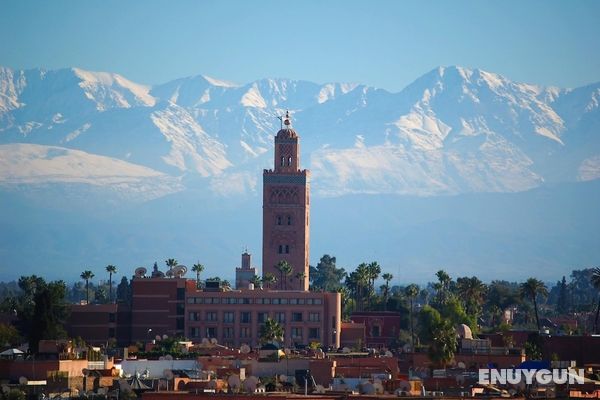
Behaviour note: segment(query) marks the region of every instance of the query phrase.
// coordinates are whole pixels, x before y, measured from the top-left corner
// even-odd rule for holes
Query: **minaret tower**
[[[277,283],[272,287],[282,290],[308,290],[309,256],[309,170],[300,170],[299,149],[299,139],[297,133],[292,127],[289,112],[282,119],[282,128],[274,138],[274,169],[263,170],[263,276],[269,272],[277,278]],[[292,268],[292,272],[283,276],[276,266],[282,261],[286,261]]]

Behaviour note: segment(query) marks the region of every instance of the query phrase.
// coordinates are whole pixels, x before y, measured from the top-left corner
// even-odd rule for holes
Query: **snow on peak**
[[[118,74],[103,72],[96,72],[83,70],[79,68],[72,68],[72,70],[77,77],[81,79],[79,86],[85,90],[86,97],[97,103],[97,109],[103,111],[114,106],[121,108],[129,108],[136,105],[147,106],[154,106],[156,102],[155,98],[149,94],[150,87],[132,82]]]
[[[215,86],[221,87],[232,88],[239,87],[239,85],[235,84],[235,83],[223,80],[216,79],[208,76],[206,75],[202,75],[202,77],[212,85]]]
[[[246,93],[244,93],[240,101],[241,104],[245,107],[249,107],[266,108],[267,104],[265,100],[262,96],[258,87],[255,82]]]

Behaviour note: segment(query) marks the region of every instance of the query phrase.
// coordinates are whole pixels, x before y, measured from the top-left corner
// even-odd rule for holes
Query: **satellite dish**
[[[254,393],[256,390],[259,380],[254,376],[249,376],[243,383],[244,390],[249,393]]]
[[[6,385],[2,385],[2,392],[4,393],[8,393],[10,390],[10,388]]]
[[[251,349],[247,344],[243,344],[240,348],[240,352],[243,354],[248,354],[251,350]]]
[[[168,277],[172,277],[174,276],[174,272],[173,269],[170,269],[166,271],[165,275]]]
[[[385,353],[385,357],[392,357],[393,355],[388,349]]]
[[[163,338],[159,335],[156,335],[155,338],[155,339],[159,341]]]
[[[159,356],[159,361],[164,361],[165,359],[165,357],[163,356]]]
[[[461,369],[465,369],[466,367],[465,363],[461,361],[459,363],[458,361],[457,367]]]
[[[22,376],[19,379],[19,384],[22,385],[27,385],[28,381],[28,379],[26,377]]]
[[[346,354],[351,352],[350,348],[346,347],[345,346],[342,350],[342,353],[346,353]]]
[[[325,393],[325,389],[323,385],[316,385],[314,389],[314,392],[318,394],[323,394]]]
[[[174,276],[178,278],[180,278],[184,276],[187,272],[187,267],[184,265],[179,265],[175,267],[174,267],[172,271]]]
[[[234,374],[232,375],[230,375],[227,381],[228,382],[228,386],[232,389],[235,390],[239,389],[241,385],[241,381],[239,376]]]
[[[291,350],[288,348],[286,348],[285,347],[284,352],[286,355],[290,355],[291,354]]]
[[[163,358],[168,361],[172,361],[173,360],[173,356],[170,354],[168,354]]]
[[[168,339],[168,335],[167,334],[163,334],[162,339],[164,340]]]
[[[287,380],[287,376],[283,374],[279,375],[279,378],[280,382],[286,382]]]
[[[144,267],[139,267],[137,268],[136,268],[134,273],[136,278],[143,278],[145,277],[147,273],[147,269]]]
[[[211,338],[210,341],[211,344],[216,345],[218,342],[216,338]]]
[[[381,382],[381,381],[376,380],[373,384],[375,391],[376,394],[383,394],[384,392],[384,388]]]
[[[209,343],[209,339],[207,338],[203,338],[201,342],[202,345],[208,345]]]
[[[359,386],[360,392],[360,394],[367,395],[371,395],[375,394],[375,385],[367,381],[363,381]]]
[[[166,368],[163,372],[163,376],[164,378],[169,380],[173,379],[174,375],[172,371],[173,370],[167,369]]]

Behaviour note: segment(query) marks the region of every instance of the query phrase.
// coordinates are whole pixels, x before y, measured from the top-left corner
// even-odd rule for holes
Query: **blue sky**
[[[600,80],[600,2],[596,1],[228,1],[54,1],[45,2],[0,0],[0,64],[14,68],[44,67],[49,69],[72,66],[93,70],[117,72],[135,81],[148,84],[162,83],[175,78],[199,74],[244,83],[263,77],[280,77],[309,80],[317,82],[342,81],[360,82],[397,92],[424,73],[440,65],[463,65],[500,73],[514,80],[540,84],[573,87]]]

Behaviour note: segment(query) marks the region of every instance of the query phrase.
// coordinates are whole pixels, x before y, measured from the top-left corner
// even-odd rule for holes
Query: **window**
[[[220,298],[212,298],[212,303],[215,304],[219,304],[220,302]]]
[[[217,320],[217,312],[206,312],[206,321],[211,322],[216,322]]]
[[[245,298],[241,299],[241,304],[251,304],[251,302],[250,298]]]
[[[223,322],[226,323],[233,323],[234,321],[234,312],[224,312],[223,315]]]
[[[291,225],[292,223],[292,218],[293,217],[289,216],[287,218],[287,225]]]
[[[302,312],[293,312],[292,315],[292,322],[302,322],[303,318]]]
[[[244,327],[240,328],[240,337],[243,338],[250,338],[251,336],[251,332],[249,327]]]
[[[279,312],[275,313],[275,321],[279,323],[284,323],[285,321],[285,313],[283,312]]]
[[[301,298],[299,299],[298,300],[298,304],[300,305],[304,305],[305,303],[305,299]]]
[[[273,298],[272,300],[272,304],[277,305],[281,304],[280,303],[280,299],[278,298]]]
[[[280,304],[284,305],[288,304],[288,300],[287,298],[283,298],[281,299],[280,300]]]
[[[308,299],[306,299],[306,304],[308,305],[312,305],[314,301],[314,299],[310,298]]]
[[[109,316],[109,322],[115,322],[115,320],[116,318],[114,313],[109,313],[108,318]]]
[[[308,331],[308,335],[310,339],[318,339],[319,337],[319,328],[309,328]]]
[[[238,300],[237,298],[224,298],[223,300],[223,304],[237,304]]]
[[[285,245],[285,253],[288,254],[289,254],[289,245]]]
[[[179,330],[183,331],[184,327],[184,320],[183,318],[180,318],[176,319],[176,329]]]
[[[371,331],[371,336],[374,337],[380,337],[380,326],[378,325],[373,325]]]
[[[206,329],[206,333],[205,337],[210,338],[215,338],[217,335],[217,328],[215,327],[207,327]]]
[[[206,298],[205,301],[206,304],[212,304],[212,300],[214,299],[211,298]]]
[[[176,313],[181,316],[185,315],[185,307],[184,303],[177,303],[176,306]]]
[[[283,254],[283,247],[284,246],[280,245],[278,247],[278,252],[279,254]]]
[[[259,312],[257,315],[258,324],[259,323],[264,323],[268,317],[268,313],[264,312]]]
[[[309,314],[309,321],[312,322],[319,322],[320,320],[320,315],[321,314],[312,312],[310,313]]]
[[[177,288],[177,300],[184,300],[185,298],[185,288]]]
[[[189,315],[189,321],[198,321],[199,319],[199,313],[197,312],[190,312]]]
[[[289,299],[289,304],[292,305],[297,305],[298,303],[298,299],[296,298],[293,298]]]
[[[281,216],[277,216],[277,225],[282,225],[282,218]]]
[[[319,299],[314,299],[314,304],[317,305],[321,305],[322,303],[322,299],[321,299],[317,298]]]
[[[226,327],[224,328],[223,329],[223,338],[227,339],[229,338],[233,338],[234,336],[234,328],[232,327]]]
[[[251,323],[251,312],[241,312],[240,317],[240,322],[243,323]]]
[[[108,336],[112,338],[115,337],[115,328],[109,328]]]
[[[196,327],[191,327],[189,331],[189,333],[190,337],[195,338],[199,337],[200,335],[200,328]]]
[[[302,339],[302,328],[300,327],[292,327],[291,330],[291,335],[292,339]]]
[[[288,160],[288,166],[291,166],[292,164],[292,157],[289,157]]]

